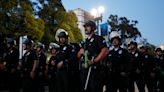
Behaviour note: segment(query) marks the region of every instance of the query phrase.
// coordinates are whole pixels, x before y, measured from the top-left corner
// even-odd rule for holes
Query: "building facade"
[[[76,15],[78,19],[78,23],[77,21],[78,26],[81,31],[83,38],[85,38],[85,31],[83,26],[86,21],[90,20],[94,20],[94,17],[88,12],[80,8],[76,8],[78,9],[74,9],[73,11]]]

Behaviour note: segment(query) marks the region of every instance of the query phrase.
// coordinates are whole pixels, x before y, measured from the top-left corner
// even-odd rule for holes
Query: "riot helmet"
[[[58,38],[62,38],[61,37],[68,39],[68,34],[67,33],[63,31],[64,32],[60,32],[58,36]]]
[[[5,38],[5,43],[7,44],[14,45],[15,43],[13,38]]]

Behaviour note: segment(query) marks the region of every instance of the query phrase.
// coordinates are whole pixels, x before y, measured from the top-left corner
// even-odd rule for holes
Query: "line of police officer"
[[[49,92],[102,92],[104,84],[106,87],[106,92],[117,92],[118,90],[121,92],[134,92],[135,90],[134,84],[135,82],[140,92],[145,92],[145,84],[147,87],[149,92],[157,92],[160,88],[160,92],[164,92],[164,57],[161,49],[159,48],[155,50],[155,56],[152,56],[147,53],[148,49],[143,45],[138,51],[137,47],[138,47],[136,42],[130,42],[127,49],[121,47],[121,38],[119,34],[115,31],[111,32],[110,37],[111,42],[113,46],[110,50],[107,47],[105,39],[101,36],[95,35],[94,31],[96,28],[96,24],[92,21],[87,21],[84,25],[85,31],[87,38],[79,45],[75,43],[71,44],[68,40],[68,32],[60,32],[58,36],[59,40],[58,44],[54,43],[50,43],[49,48],[51,52],[51,56],[47,57],[44,52],[44,45],[40,43],[36,46],[36,51],[32,47],[33,43],[31,39],[26,39],[23,44],[26,51],[24,54],[21,62],[19,62],[19,54],[18,50],[14,46],[14,40],[10,38],[7,38],[4,47],[4,43],[0,43],[0,88],[5,88],[4,84],[6,83],[9,86],[7,86],[11,92],[18,92],[21,87],[23,92],[45,92],[45,85],[48,85],[49,89]]]

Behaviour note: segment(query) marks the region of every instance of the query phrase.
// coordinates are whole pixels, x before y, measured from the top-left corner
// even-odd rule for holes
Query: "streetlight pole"
[[[99,6],[99,8],[97,9],[94,8],[92,9],[91,13],[94,16],[94,20],[97,23],[97,31],[98,31],[98,35],[101,35],[101,31],[99,27],[100,26],[100,22],[102,22],[102,18],[104,17],[102,15],[104,13],[104,7],[103,6]],[[99,21],[101,21],[99,22]]]

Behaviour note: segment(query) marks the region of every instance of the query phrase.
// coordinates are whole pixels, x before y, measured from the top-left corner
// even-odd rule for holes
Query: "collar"
[[[86,41],[87,40],[92,40],[90,39],[94,38],[95,34],[94,34],[91,36],[87,37]]]

